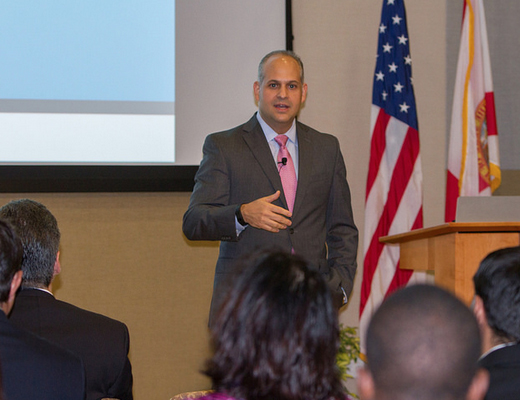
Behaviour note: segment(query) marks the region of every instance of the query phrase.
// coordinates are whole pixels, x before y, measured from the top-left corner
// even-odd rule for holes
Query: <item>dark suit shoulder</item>
[[[46,309],[50,315],[45,315],[51,319],[57,319],[59,323],[67,323],[67,320],[75,321],[75,324],[91,326],[106,326],[112,329],[121,329],[126,330],[126,325],[119,321],[95,312],[83,309],[67,302],[56,299],[51,294],[35,289],[25,289],[20,291],[15,301],[15,304],[9,318],[12,322],[17,324],[20,319],[27,319],[24,315],[32,316],[35,313],[45,312]]]
[[[97,342],[95,351],[104,351],[108,357],[112,355],[122,359],[127,353],[129,346],[129,333],[125,324],[109,317],[84,309],[63,301],[55,299],[52,295],[35,289],[30,289],[19,292],[9,318],[12,323],[20,328],[31,332],[63,347],[83,357],[93,349],[93,342]]]
[[[10,400],[27,399],[31,398],[46,399],[83,400],[85,393],[85,376],[82,360],[71,352],[10,324],[3,313],[0,317],[0,358],[2,362],[2,370],[5,396]]]
[[[132,379],[131,366],[128,358],[129,344],[129,334],[126,325],[119,321],[54,298],[51,294],[35,289],[24,289],[18,295],[9,319],[12,323],[68,350],[80,357],[86,370],[87,390],[87,400],[98,399],[104,397],[112,397],[124,400],[132,399]]]
[[[488,391],[485,398],[487,400],[515,400],[520,399],[520,382],[518,378],[520,375],[520,344],[507,346],[491,352],[479,361],[480,366],[488,370],[490,377],[490,381]]]
[[[86,323],[95,323],[96,326],[101,325],[106,325],[113,329],[122,329],[127,330],[126,325],[122,322],[104,315],[78,307],[74,305],[60,300],[56,300],[57,304],[64,310],[67,310],[71,315],[74,314],[81,318],[85,319]]]
[[[509,366],[513,366],[520,369],[520,344],[513,344],[515,345],[506,346],[491,352],[484,357],[479,361],[480,366],[491,369],[495,367],[499,367],[501,368]]]

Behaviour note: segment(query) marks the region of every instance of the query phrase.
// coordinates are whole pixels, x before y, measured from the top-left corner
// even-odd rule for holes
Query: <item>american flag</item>
[[[423,227],[422,204],[422,174],[420,156],[418,124],[412,78],[412,63],[404,2],[403,0],[384,0],[379,28],[378,52],[374,77],[371,117],[371,145],[365,207],[364,262],[360,309],[360,331],[362,350],[364,352],[364,334],[371,316],[382,300],[397,288],[407,284],[412,276],[412,271],[399,270],[399,247],[379,243],[380,236],[396,234]]]
[[[493,87],[485,18],[482,0],[465,0],[460,46],[453,103],[448,160],[445,221],[450,222],[455,219],[457,198],[461,196],[489,196],[500,185],[501,177]]]

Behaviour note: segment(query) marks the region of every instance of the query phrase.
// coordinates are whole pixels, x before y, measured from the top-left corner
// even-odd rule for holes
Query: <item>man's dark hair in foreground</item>
[[[129,333],[125,324],[102,315],[85,310],[56,299],[52,292],[52,280],[61,270],[59,255],[60,233],[56,219],[52,213],[42,204],[30,199],[21,199],[12,201],[0,208],[0,217],[5,218],[14,226],[22,242],[24,250],[22,265],[24,276],[21,290],[17,296],[10,318],[10,322],[68,350],[77,355],[82,359],[85,368],[87,393],[86,400],[97,400],[104,397],[125,400],[133,400],[131,364],[128,358],[129,344]]]
[[[368,327],[366,338],[367,368],[359,371],[358,380],[358,388],[362,399],[393,400],[441,400],[482,399],[487,387],[488,373],[478,369],[477,363],[480,353],[481,342],[477,323],[469,308],[447,291],[433,285],[415,285],[397,291],[385,301],[375,313]]]
[[[487,255],[481,263],[473,278],[475,289],[474,313],[477,319],[483,340],[482,347],[483,356],[478,364],[488,370],[490,375],[490,384],[485,400],[493,400],[520,399],[520,256],[520,247],[516,246],[497,250]]]

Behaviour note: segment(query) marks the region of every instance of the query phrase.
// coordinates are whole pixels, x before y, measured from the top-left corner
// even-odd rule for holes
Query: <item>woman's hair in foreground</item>
[[[327,285],[319,272],[310,270],[301,257],[281,252],[263,252],[256,254],[250,262],[244,261],[244,270],[233,287],[221,307],[212,328],[214,355],[209,361],[205,373],[212,378],[214,389],[237,398],[250,400],[343,399],[344,393],[335,362],[339,338],[337,311],[334,307]]]

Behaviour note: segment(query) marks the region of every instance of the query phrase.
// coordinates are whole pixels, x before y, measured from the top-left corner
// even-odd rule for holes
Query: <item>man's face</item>
[[[275,55],[268,59],[264,66],[264,81],[254,83],[254,90],[255,98],[258,104],[260,114],[263,120],[276,132],[280,134],[285,133],[290,128],[306,97],[307,85],[301,82],[299,65],[293,58],[285,55]]]

